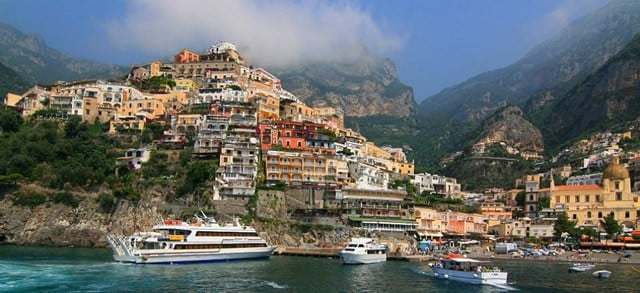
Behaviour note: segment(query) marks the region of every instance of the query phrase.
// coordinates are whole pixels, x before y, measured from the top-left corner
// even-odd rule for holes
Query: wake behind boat
[[[440,259],[440,262],[435,264],[430,264],[435,276],[441,279],[446,279],[474,284],[495,285],[507,285],[507,272],[503,272],[500,268],[487,266],[488,261],[481,261],[464,257],[458,254],[450,254],[449,256]]]
[[[261,238],[253,228],[239,224],[237,220],[232,224],[221,226],[213,219],[202,213],[202,217],[194,216],[195,222],[189,223],[177,220],[166,220],[152,228],[152,232],[138,232],[131,236],[122,236],[108,235],[107,240],[113,251],[113,256],[116,261],[129,263],[144,264],[211,262],[250,259],[264,259],[269,257],[274,249]]]
[[[383,262],[387,260],[387,246],[379,243],[375,239],[369,238],[353,238],[344,250],[341,251],[341,256],[345,264],[367,264]]]

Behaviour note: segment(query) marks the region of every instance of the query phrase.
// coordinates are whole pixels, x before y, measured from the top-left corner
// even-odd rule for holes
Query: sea
[[[588,273],[568,273],[569,263],[550,263],[523,261],[493,261],[494,265],[500,266],[509,272],[509,287],[503,288],[463,284],[458,282],[435,279],[427,263],[415,263],[400,261],[389,261],[384,263],[368,265],[343,265],[339,258],[322,258],[291,256],[273,256],[268,260],[215,263],[168,265],[138,265],[114,263],[109,249],[40,247],[0,245],[0,292],[229,292],[503,292],[514,290],[525,292],[640,292],[640,274],[629,265],[619,264],[605,264],[596,266],[596,270],[605,269],[612,272],[611,279],[595,279]]]

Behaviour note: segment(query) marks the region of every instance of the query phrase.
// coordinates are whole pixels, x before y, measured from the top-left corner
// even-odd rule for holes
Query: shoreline
[[[564,263],[568,264],[575,263],[592,263],[599,264],[628,265],[640,265],[640,255],[637,253],[630,258],[625,258],[619,255],[615,254],[597,253],[587,258],[581,257],[577,257],[577,254],[566,255],[549,257],[547,256],[520,258],[513,258],[507,255],[497,255],[493,257],[486,255],[469,254],[469,257],[484,260],[501,260],[508,261],[531,262],[554,263]]]

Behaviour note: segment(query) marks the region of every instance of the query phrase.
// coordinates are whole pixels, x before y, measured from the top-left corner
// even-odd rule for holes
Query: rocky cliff
[[[342,108],[346,116],[357,117],[377,115],[387,115],[399,117],[413,116],[417,110],[417,105],[414,99],[412,88],[404,84],[398,79],[395,65],[388,59],[379,58],[368,55],[346,63],[328,63],[300,65],[285,69],[274,69],[274,71],[281,79],[284,87],[305,102],[314,106],[329,106]]]
[[[24,245],[82,246],[89,247],[107,247],[106,236],[109,233],[123,234],[127,235],[142,229],[149,229],[162,217],[161,208],[164,203],[159,197],[145,197],[135,204],[129,201],[123,200],[118,201],[112,212],[100,212],[98,194],[74,192],[74,196],[80,201],[77,207],[73,207],[63,204],[50,202],[32,207],[17,205],[13,202],[14,194],[7,195],[0,203],[0,242]],[[34,185],[29,185],[21,188],[18,192],[49,192]]]
[[[532,123],[527,120],[522,110],[516,106],[507,106],[498,111],[490,117],[482,124],[481,129],[484,128],[481,133],[479,141],[504,142],[508,145],[518,148],[520,150],[525,150],[544,151],[544,145],[543,138],[539,129],[535,127]]]
[[[7,24],[0,23],[0,62],[11,68],[30,83],[52,83],[58,80],[65,80],[69,81],[87,79],[101,78],[105,79],[123,76],[128,71],[125,67],[113,65],[101,64],[87,59],[72,57],[47,46],[42,37],[32,34],[26,34]]]

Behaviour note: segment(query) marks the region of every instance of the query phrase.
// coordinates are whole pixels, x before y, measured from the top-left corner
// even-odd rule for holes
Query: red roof
[[[593,184],[589,185],[561,185],[557,186],[552,190],[559,191],[574,191],[595,190],[604,190],[601,186]]]

